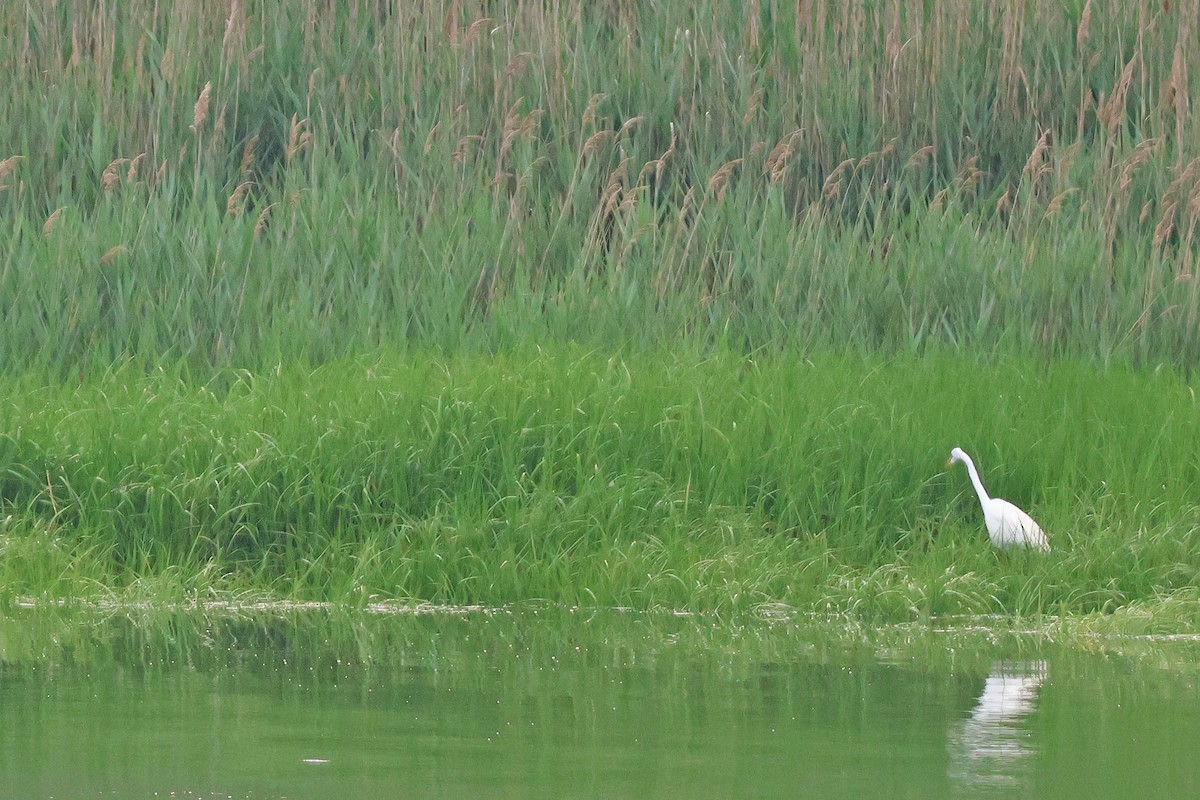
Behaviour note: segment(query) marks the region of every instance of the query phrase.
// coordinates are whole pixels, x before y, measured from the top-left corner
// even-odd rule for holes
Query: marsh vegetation
[[[567,604],[742,610],[773,603],[887,619],[950,613],[1078,613],[1160,605],[1174,621],[1194,616],[1198,474],[1194,365],[1200,353],[1196,226],[1200,216],[1200,134],[1195,111],[1200,3],[784,4],[778,3],[600,4],[168,2],[44,4],[7,11],[0,61],[13,86],[0,101],[0,310],[2,577],[3,596],[194,596],[212,591],[365,601],[378,596],[492,604],[539,598]],[[940,466],[954,444],[977,456],[993,490],[1030,510],[1051,535],[1053,554],[1002,558],[989,550],[969,485]]]

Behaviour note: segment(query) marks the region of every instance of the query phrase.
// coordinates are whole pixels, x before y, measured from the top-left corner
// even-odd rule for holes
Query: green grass
[[[567,605],[673,608],[740,613],[772,603],[881,621],[903,621],[944,614],[1084,614],[1168,597],[1195,584],[1200,428],[1193,386],[1171,375],[1004,359],[989,363],[947,354],[887,359],[638,353],[617,357],[573,347],[496,356],[382,356],[264,374],[228,373],[204,386],[127,367],[78,385],[6,382],[2,399],[9,422],[0,444],[5,514],[0,582],[7,596],[142,596],[175,599],[242,592],[363,605],[374,597],[494,605],[537,599]],[[1052,535],[1053,554],[994,553],[964,471],[943,466],[954,444],[975,454],[990,490],[1027,508]]]

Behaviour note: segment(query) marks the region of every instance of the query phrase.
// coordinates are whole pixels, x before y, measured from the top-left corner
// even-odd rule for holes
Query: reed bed
[[[317,364],[385,347],[488,350],[550,340],[645,347],[684,339],[741,350],[822,347],[917,353],[930,346],[1191,368],[1200,354],[1195,234],[1200,212],[1200,134],[1194,114],[1200,4],[1091,2],[968,4],[705,2],[685,5],[438,2],[65,2],[8,8],[0,60],[11,84],[0,104],[0,158],[2,371],[36,368],[56,375],[96,374],[118,359],[185,364],[199,376],[230,366],[258,370],[294,360]]]
[[[0,487],[7,519],[0,534],[0,590],[7,596],[203,599],[214,593],[324,600],[358,606],[390,598],[487,607],[538,599],[556,604],[741,613],[775,607],[895,622],[948,614],[1081,614],[1194,596],[1200,432],[1193,385],[1171,376],[1004,360],[981,382],[979,364],[944,355],[879,360],[650,353],[623,359],[571,348],[506,356],[380,357],[259,375],[236,373],[198,389],[175,375],[122,368],[97,381],[49,388],[3,383],[8,430],[0,436]],[[990,490],[1027,508],[1051,534],[1052,554],[996,553],[988,544],[977,502],[962,468],[945,470],[945,458],[955,444],[975,454]]]

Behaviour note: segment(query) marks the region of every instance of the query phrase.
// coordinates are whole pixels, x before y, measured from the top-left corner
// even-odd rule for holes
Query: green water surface
[[[849,624],[768,620],[739,624],[697,617],[550,610],[343,614],[327,611],[88,613],[17,609],[0,616],[0,798],[122,798],[795,797],[834,798],[1039,797],[1200,797],[1200,651],[1192,642],[1056,644],[1042,637],[979,628],[866,630]]]

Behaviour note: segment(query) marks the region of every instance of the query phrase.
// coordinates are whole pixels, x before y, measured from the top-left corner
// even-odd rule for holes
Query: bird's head
[[[953,464],[966,460],[966,453],[960,447],[954,447],[951,452],[946,464],[947,467],[952,466]]]

